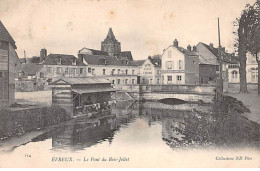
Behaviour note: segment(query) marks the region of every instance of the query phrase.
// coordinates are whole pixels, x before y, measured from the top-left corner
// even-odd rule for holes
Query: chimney
[[[213,49],[214,48],[213,43],[210,43],[210,48]]]
[[[191,46],[189,44],[187,47],[187,50],[191,51]]]
[[[44,47],[44,49],[41,49],[40,54],[40,62],[44,61],[47,55],[47,51]]]
[[[83,54],[78,54],[78,59],[82,64],[83,62]]]
[[[194,44],[193,49],[192,51],[195,52],[197,51],[196,46]]]
[[[179,48],[178,47],[178,40],[176,38],[173,43],[175,47]]]

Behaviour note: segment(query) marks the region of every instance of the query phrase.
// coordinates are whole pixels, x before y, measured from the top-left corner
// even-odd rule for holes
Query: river
[[[259,125],[250,122],[244,118],[215,116],[211,114],[209,106],[201,106],[197,104],[188,104],[172,105],[155,102],[140,102],[127,101],[119,102],[113,107],[110,114],[105,114],[100,118],[92,120],[80,119],[74,120],[62,125],[51,131],[41,133],[37,136],[19,146],[14,146],[10,152],[4,153],[5,157],[30,155],[25,157],[37,156],[37,159],[44,161],[51,161],[56,156],[74,156],[74,160],[81,162],[88,159],[102,158],[103,157],[119,159],[121,157],[122,162],[127,162],[127,160],[134,160],[138,167],[139,160],[145,163],[144,159],[149,159],[149,164],[156,167],[157,166],[154,162],[158,162],[164,158],[168,159],[178,154],[179,158],[186,158],[192,160],[192,156],[187,155],[191,151],[196,152],[215,150],[224,151],[228,149],[236,150],[245,149],[250,149],[255,152],[259,152]],[[180,150],[185,153],[179,154]],[[176,158],[175,162],[179,161]]]

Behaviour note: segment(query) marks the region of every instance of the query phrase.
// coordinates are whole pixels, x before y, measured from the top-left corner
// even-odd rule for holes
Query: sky
[[[217,18],[220,17],[221,43],[230,52],[234,51],[233,45],[235,41],[235,37],[232,32],[238,29],[233,26],[233,21],[239,16],[247,3],[253,4],[256,0],[0,0],[0,19],[16,42],[18,55],[20,58],[24,57],[24,50],[27,57],[35,56],[39,56],[41,48],[46,48],[48,53],[69,54],[77,56],[77,52],[84,47],[100,50],[102,42],[106,37],[109,27],[111,27],[117,40],[121,43],[121,47],[122,51],[131,51],[135,60],[145,59],[150,55],[162,54],[163,50],[173,44],[174,39],[178,39],[179,45],[186,48],[189,43],[191,46],[196,45],[200,42],[208,43],[213,43],[216,48],[218,45]]]

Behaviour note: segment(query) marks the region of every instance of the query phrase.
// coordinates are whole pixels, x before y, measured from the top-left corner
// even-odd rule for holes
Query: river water
[[[53,157],[60,156],[74,156],[73,160],[79,161],[81,165],[86,160],[97,159],[101,160],[104,156],[113,161],[113,158],[118,161],[120,157],[122,162],[134,161],[131,166],[140,162],[144,163],[146,162],[155,167],[160,165],[155,163],[165,158],[173,163],[179,161],[176,159],[172,161],[172,157],[177,155],[181,158],[186,158],[192,160],[192,156],[188,155],[190,151],[206,151],[217,150],[224,151],[228,149],[236,150],[245,149],[249,149],[259,152],[259,125],[255,124],[240,116],[216,116],[211,114],[209,106],[200,106],[197,104],[190,104],[170,105],[157,102],[140,102],[127,101],[123,102],[119,102],[113,107],[111,112],[91,121],[84,119],[80,119],[74,120],[62,125],[51,131],[45,132],[25,143],[16,147],[13,147],[10,153],[6,153],[4,157],[20,156],[32,158],[36,156],[40,160],[55,163]],[[185,152],[180,154],[180,151]],[[179,164],[175,163],[176,167]]]

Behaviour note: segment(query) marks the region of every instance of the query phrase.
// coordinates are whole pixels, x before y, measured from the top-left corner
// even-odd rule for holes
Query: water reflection
[[[94,120],[85,120],[83,119],[74,121],[35,138],[32,142],[38,142],[47,139],[52,139],[52,150],[71,150],[75,151],[79,150],[83,150],[92,146],[102,144],[105,140],[112,144],[114,140],[114,136],[119,134],[123,129],[126,130],[131,131],[135,130],[134,125],[128,123],[134,123],[138,120],[136,119],[145,121],[150,127],[147,131],[156,131],[153,129],[161,129],[161,140],[165,142],[166,145],[172,148],[179,148],[222,147],[240,147],[242,146],[255,147],[259,148],[260,140],[259,135],[259,125],[252,122],[242,117],[234,115],[225,116],[221,115],[211,115],[205,111],[209,110],[209,106],[201,106],[194,104],[184,104],[176,106],[169,105],[156,102],[146,102],[144,103],[127,101],[117,103],[117,105],[113,107],[110,114]],[[162,127],[153,127],[154,124],[158,124]]]

